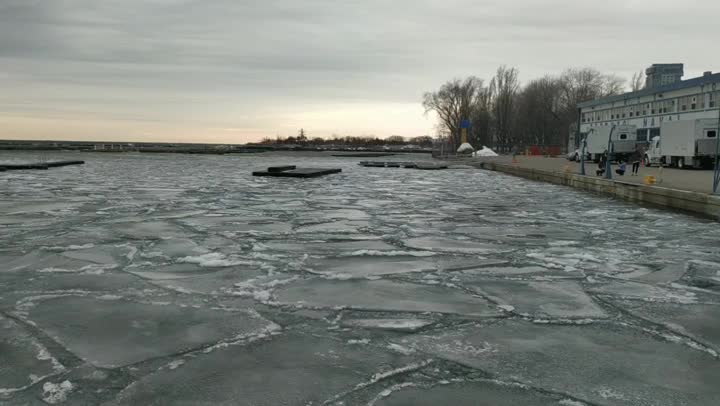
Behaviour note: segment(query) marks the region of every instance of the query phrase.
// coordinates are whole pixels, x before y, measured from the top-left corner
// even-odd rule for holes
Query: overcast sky
[[[473,74],[489,80],[500,63],[519,68],[522,82],[572,66],[588,66],[627,77],[653,63],[681,62],[686,64],[686,79],[708,70],[720,70],[720,23],[720,0],[503,0],[73,0],[0,0],[0,138],[72,139],[189,142],[248,142],[267,137],[295,135],[302,126],[310,136],[346,135],[414,136],[434,133],[434,119],[424,116],[420,103],[422,92],[436,88],[447,79]]]

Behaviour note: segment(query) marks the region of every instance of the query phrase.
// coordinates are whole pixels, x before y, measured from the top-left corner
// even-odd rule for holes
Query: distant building
[[[682,81],[683,64],[656,64],[646,70],[648,77],[645,89],[637,91],[581,103],[578,105],[579,115],[579,133],[586,134],[593,128],[615,125],[633,125],[637,127],[638,141],[647,141],[660,134],[660,125],[664,121],[707,119],[717,119],[720,95],[720,73],[705,72],[702,76]]]
[[[645,88],[654,88],[680,82],[684,74],[684,64],[653,64],[652,66],[646,69],[646,83]]]

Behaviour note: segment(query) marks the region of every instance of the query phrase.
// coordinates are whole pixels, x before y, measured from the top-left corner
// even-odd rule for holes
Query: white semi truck
[[[587,152],[595,162],[599,162],[602,156],[608,149],[608,142],[610,141],[614,159],[618,160],[629,157],[630,154],[635,151],[637,142],[637,128],[633,125],[618,125],[616,126],[606,126],[595,129],[587,135]]]
[[[680,168],[691,167],[696,168],[712,166],[717,152],[718,132],[718,120],[710,119],[695,119],[697,120],[666,121],[662,123],[660,130],[660,136],[652,138],[649,149],[645,153],[645,165],[653,165],[672,166]]]

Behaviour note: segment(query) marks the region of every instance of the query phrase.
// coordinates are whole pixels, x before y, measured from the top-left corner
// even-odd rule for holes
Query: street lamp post
[[[584,176],[586,175],[585,165],[585,161],[587,145],[587,137],[594,132],[594,129],[590,129],[588,134],[585,135],[582,140],[581,155],[581,166],[580,170],[581,170],[580,174]]]
[[[613,125],[610,132],[608,139],[607,156],[606,161],[606,165],[605,170],[607,179],[612,179],[611,167],[612,153],[612,136],[617,126]]]
[[[716,103],[718,103],[718,129],[716,132],[716,148],[715,163],[713,183],[713,194],[720,195],[720,100],[716,100]]]

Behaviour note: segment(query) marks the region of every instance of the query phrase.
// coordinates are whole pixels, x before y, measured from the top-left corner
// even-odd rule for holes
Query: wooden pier
[[[371,152],[351,153],[333,154],[330,156],[337,157],[345,157],[368,158],[372,158],[385,157],[393,156],[397,155],[393,153]]]

